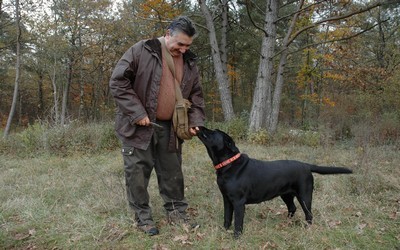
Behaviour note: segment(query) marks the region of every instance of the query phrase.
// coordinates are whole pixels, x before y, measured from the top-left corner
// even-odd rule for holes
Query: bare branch
[[[358,9],[360,10],[355,11],[339,16],[335,16],[318,21],[299,30],[295,33],[293,34],[288,43],[289,44],[291,44],[297,36],[298,36],[305,31],[315,27],[323,23],[345,19],[352,16],[365,12],[382,5],[383,3],[380,1],[375,2],[375,3],[364,8]]]
[[[246,10],[249,18],[254,27],[255,27],[261,31],[266,35],[264,36],[268,36],[268,33],[262,28],[257,25],[252,18],[250,13],[249,6],[249,0],[246,0],[245,6],[246,4]]]
[[[364,33],[371,30],[377,26],[379,24],[376,24],[362,31],[349,36],[344,37],[337,39],[327,40],[322,42],[314,43],[309,44],[289,53],[289,54],[293,54],[303,50],[307,48],[314,47],[318,45],[343,41],[352,39],[353,38],[363,34]],[[281,54],[283,50],[281,50],[274,56]]]
[[[289,17],[299,13],[301,13],[316,5],[318,5],[322,3],[327,1],[328,0],[324,0],[322,1],[318,1],[314,3],[308,5],[303,8],[300,9],[285,16],[283,16],[277,19],[276,22],[278,22],[285,19],[289,18]]]

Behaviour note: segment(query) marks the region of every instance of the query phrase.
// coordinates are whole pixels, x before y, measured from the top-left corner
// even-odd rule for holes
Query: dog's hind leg
[[[300,203],[305,214],[305,218],[308,224],[312,225],[313,216],[311,210],[311,200],[299,199],[298,199]]]
[[[294,195],[290,194],[286,194],[281,196],[282,199],[285,203],[287,207],[288,211],[288,216],[289,218],[293,217],[296,211],[296,207],[294,203]]]
[[[224,227],[227,231],[230,227],[232,222],[233,214],[233,206],[229,199],[224,195],[223,194],[224,208]]]
[[[312,199],[313,185],[311,182],[311,185],[309,185],[300,191],[297,197],[298,200],[304,212],[307,223],[311,225],[313,217],[311,209],[312,207]]]

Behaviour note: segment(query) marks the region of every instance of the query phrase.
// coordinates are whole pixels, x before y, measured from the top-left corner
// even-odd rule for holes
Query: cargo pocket
[[[134,147],[122,147],[121,151],[122,155],[127,156],[132,156],[134,151]]]

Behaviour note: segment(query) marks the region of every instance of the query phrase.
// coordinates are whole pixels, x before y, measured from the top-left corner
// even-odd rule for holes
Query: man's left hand
[[[196,136],[197,135],[197,131],[199,131],[199,128],[197,127],[193,127],[195,128],[190,128],[189,131],[192,136]]]

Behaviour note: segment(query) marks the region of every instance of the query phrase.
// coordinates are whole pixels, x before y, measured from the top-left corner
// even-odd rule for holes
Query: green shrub
[[[385,144],[392,143],[398,140],[400,136],[400,116],[399,111],[392,111],[390,112],[385,112],[382,116],[380,123],[379,129],[380,133],[379,136],[379,140],[381,144]]]
[[[95,123],[83,124],[76,121],[64,126],[49,126],[48,124],[37,122],[21,132],[12,134],[6,139],[2,139],[0,146],[0,151],[6,153],[27,155],[41,153],[45,153],[59,155],[64,155],[76,152],[92,152],[102,150],[111,150],[119,147],[119,142],[114,133],[113,123],[109,122],[103,123]]]
[[[114,124],[113,122],[111,123],[105,123],[99,124],[99,128],[100,132],[99,138],[96,141],[96,149],[99,150],[111,150],[116,148],[120,146],[120,144],[115,134]]]
[[[208,122],[207,121],[206,126],[211,129],[218,129],[223,131],[230,135],[230,136],[236,140],[242,140],[247,138],[247,135],[248,119],[243,115],[239,117],[237,117],[228,122]]]
[[[25,152],[35,152],[43,148],[44,139],[43,135],[47,129],[46,127],[41,124],[37,123],[28,126],[28,128],[20,132],[15,136],[17,136],[17,140]]]
[[[251,142],[252,143],[264,145],[268,144],[270,142],[270,138],[269,133],[264,129],[262,129],[256,132],[248,132],[247,137],[247,141]]]
[[[299,136],[295,136],[295,141],[299,144],[314,147],[318,146],[320,143],[320,133],[316,131],[312,131],[308,130],[309,131],[302,131],[302,132]]]

